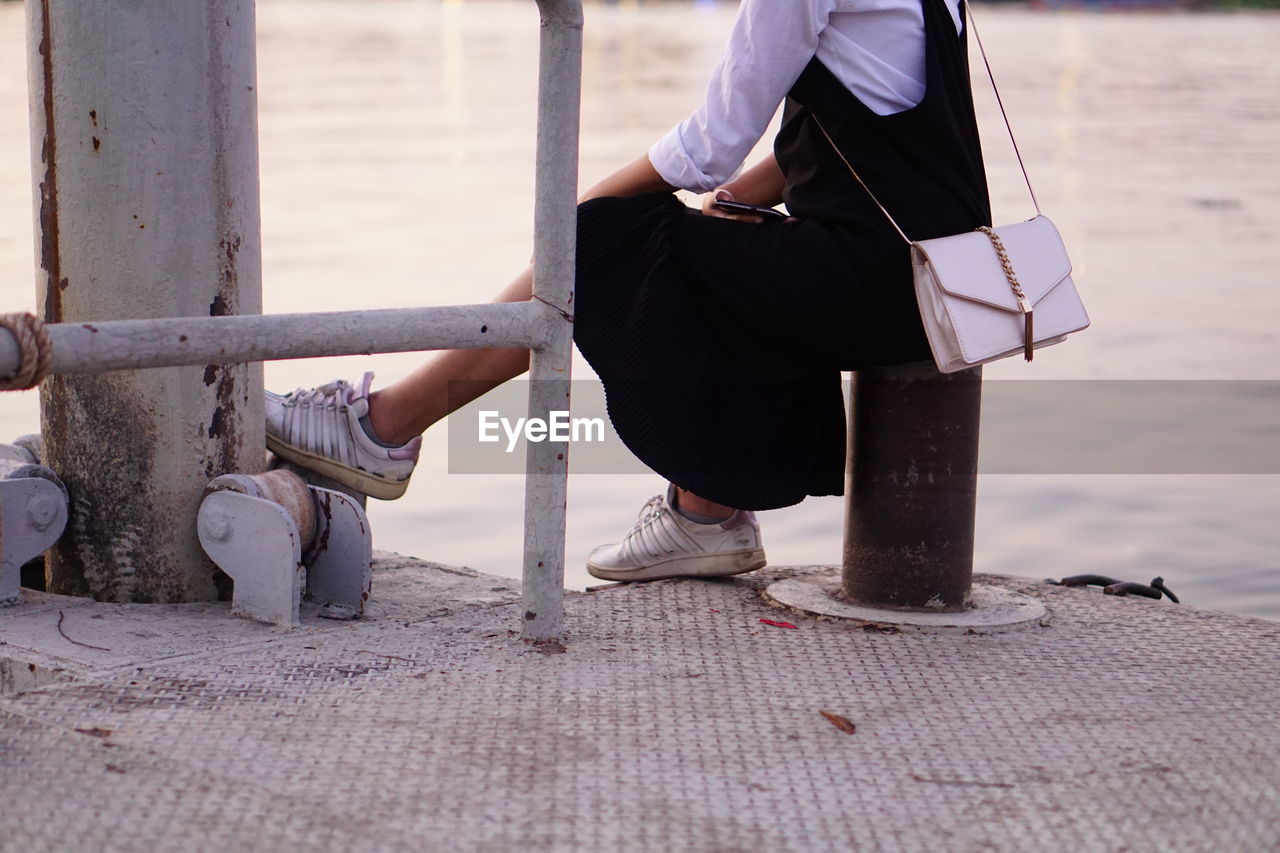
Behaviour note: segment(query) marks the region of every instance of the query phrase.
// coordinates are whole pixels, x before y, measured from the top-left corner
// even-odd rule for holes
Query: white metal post
[[[576,240],[576,201],[583,17],[580,0],[538,0],[541,20],[536,172],[534,298],[555,317],[546,345],[531,352],[529,417],[547,419],[549,411],[569,409],[573,298]],[[523,636],[532,641],[559,640],[563,631],[564,534],[567,487],[567,443],[529,442],[526,472],[525,538],[523,573]]]
[[[159,3],[130,0],[28,0],[27,11],[39,305],[48,323],[259,313],[261,309],[254,7],[252,0]],[[47,464],[62,475],[73,500],[69,532],[49,559],[51,590],[119,601],[183,601],[215,598],[217,573],[197,542],[195,519],[202,488],[213,475],[262,470],[264,452],[261,364],[240,364],[49,378],[42,388],[42,426]]]

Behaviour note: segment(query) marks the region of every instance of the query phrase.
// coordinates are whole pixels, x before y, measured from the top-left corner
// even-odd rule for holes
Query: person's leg
[[[440,351],[408,376],[392,385],[369,394],[368,422],[377,438],[388,444],[405,445],[455,409],[528,370],[530,352],[523,347]],[[679,507],[696,516],[721,519],[733,516],[734,509],[702,498],[686,490],[677,488]],[[532,297],[532,267],[526,269],[495,297],[494,302],[526,301]],[[454,387],[454,393],[450,395],[450,382],[464,381],[464,385]]]
[[[402,495],[417,461],[423,431],[461,405],[529,369],[529,351],[525,348],[441,351],[410,376],[378,392],[370,392],[371,372],[354,384],[339,380],[311,389],[301,389],[286,395],[266,393],[266,427],[268,448],[288,461],[328,476],[350,488],[380,499],[393,499]],[[532,268],[523,271],[494,301],[527,301],[532,295]],[[451,399],[450,383],[455,380],[469,380],[455,388]],[[459,387],[469,393],[469,398],[458,393]]]
[[[369,420],[374,432],[384,441],[395,444],[405,443],[451,413],[452,409],[467,403],[528,369],[530,352],[522,348],[501,348],[497,349],[449,350],[437,354],[407,377],[370,395]],[[724,519],[734,514],[735,509],[700,497],[677,486],[678,506],[696,516]],[[532,269],[528,268],[494,299],[497,303],[529,300],[532,292]],[[465,395],[457,385],[450,396],[449,384],[460,380],[465,381]]]
[[[708,500],[677,486],[676,490],[676,511],[688,511],[684,514],[696,516],[693,520],[697,521],[703,518],[719,520],[727,519],[734,514],[737,510],[731,507]]]
[[[370,395],[369,422],[375,434],[386,443],[402,444],[417,436],[459,407],[526,371],[529,365],[529,350],[524,348],[489,348],[441,351],[405,378]],[[523,272],[495,298],[495,302],[528,301],[532,294],[532,267]],[[465,382],[455,387],[450,395],[451,382]]]

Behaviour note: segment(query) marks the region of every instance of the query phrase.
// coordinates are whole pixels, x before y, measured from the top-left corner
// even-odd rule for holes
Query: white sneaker
[[[421,436],[395,448],[381,446],[369,437],[359,420],[369,412],[368,396],[373,374],[366,371],[357,387],[341,379],[313,389],[300,389],[283,396],[266,391],[267,446],[274,453],[298,465],[333,479],[348,487],[372,497],[387,500],[398,498],[403,494],[419,455]]]
[[[598,547],[588,556],[587,569],[593,577],[617,581],[638,581],[677,577],[709,577],[735,575],[763,567],[766,563],[757,520],[751,511],[737,511],[725,521],[711,524],[699,524],[680,515],[671,506],[672,486],[665,495],[656,495],[643,506],[637,522],[620,543]]]

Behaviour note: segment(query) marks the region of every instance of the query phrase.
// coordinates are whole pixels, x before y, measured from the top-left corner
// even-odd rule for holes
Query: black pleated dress
[[[574,341],[604,383],[609,414],[621,439],[652,470],[700,496],[735,508],[758,510],[792,505],[807,496],[842,493],[846,436],[840,371],[926,360],[930,355],[913,293],[909,249],[817,130],[816,115],[864,180],[912,239],[927,239],[990,225],[990,210],[969,82],[966,48],[942,0],[923,0],[926,46],[926,94],[918,106],[887,116],[875,115],[814,58],[789,92],[774,152],[786,177],[784,201],[797,221],[753,223],[703,216],[667,194],[589,200],[579,207]]]

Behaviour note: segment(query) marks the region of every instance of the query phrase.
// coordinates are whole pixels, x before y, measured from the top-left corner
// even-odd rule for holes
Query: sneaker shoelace
[[[351,384],[345,380],[335,380],[335,381],[310,389],[299,388],[287,395],[286,405],[322,407],[336,407],[349,404],[353,390]]]
[[[311,452],[319,452],[341,462],[352,462],[354,454],[345,424],[338,424],[335,420],[337,413],[351,402],[354,390],[347,380],[336,380],[312,389],[298,388],[285,398],[283,431],[287,440]]]
[[[664,555],[670,555],[685,549],[684,544],[677,540],[661,521],[669,514],[663,495],[659,494],[652,497],[642,506],[636,522],[624,538],[620,546],[621,554],[625,559],[637,562],[642,562]]]

